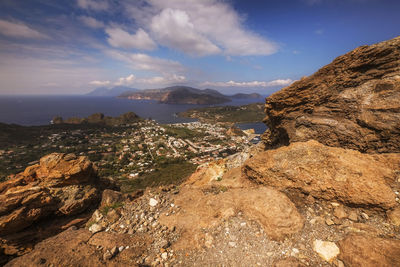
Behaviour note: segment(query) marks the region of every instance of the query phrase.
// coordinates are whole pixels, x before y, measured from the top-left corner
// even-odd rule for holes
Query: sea
[[[148,118],[153,119],[159,123],[164,124],[188,122],[196,121],[196,119],[177,117],[176,113],[195,108],[214,106],[231,105],[242,105],[259,102],[264,102],[265,98],[253,99],[236,99],[231,102],[215,105],[207,105],[163,104],[156,101],[148,100],[132,100],[113,97],[73,96],[0,96],[0,122],[10,124],[15,124],[27,126],[48,125],[54,116],[60,116],[65,119],[72,117],[86,117],[94,113],[102,113],[108,116],[118,116],[124,113],[132,111],[142,118]],[[249,123],[237,124],[237,126],[243,130],[253,128],[256,133],[262,133],[266,130],[266,126],[261,122],[256,123]]]

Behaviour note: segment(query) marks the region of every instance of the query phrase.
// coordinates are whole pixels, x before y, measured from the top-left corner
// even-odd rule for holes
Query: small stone
[[[231,247],[236,247],[236,242],[230,242],[227,244]]]
[[[318,253],[319,256],[323,259],[328,262],[332,262],[340,252],[340,251],[337,245],[333,242],[318,240],[318,239],[314,241],[313,246],[313,250]]]
[[[357,212],[353,210],[353,211],[350,212],[348,218],[349,219],[352,221],[356,221],[354,222],[358,221],[358,216]]]
[[[118,249],[115,245],[110,251],[113,256],[114,256],[118,253]]]
[[[341,205],[339,203],[335,202],[331,202],[331,205],[334,207],[338,207]]]
[[[103,260],[105,261],[109,260],[113,257],[112,253],[108,250],[103,254]]]
[[[151,207],[155,207],[158,203],[158,201],[156,199],[152,198],[150,198],[149,203],[149,204]]]
[[[367,214],[363,212],[362,211],[361,215],[363,219],[368,220],[369,218],[368,214]]]
[[[339,206],[335,208],[334,211],[333,215],[337,218],[340,219],[346,218],[348,216],[344,208],[342,207],[344,206]]]
[[[167,260],[168,258],[168,254],[169,253],[165,252],[161,254],[161,257],[163,260]]]
[[[328,217],[325,221],[328,226],[334,225],[335,224],[333,220],[329,218]]]
[[[126,248],[123,246],[121,246],[118,248],[119,252],[121,252]]]
[[[164,239],[160,241],[160,247],[164,249],[166,249],[170,246],[170,242],[168,242],[168,241]]]
[[[205,235],[205,245],[207,248],[211,248],[213,244],[213,240],[214,240],[211,234],[207,233]]]
[[[241,222],[243,223],[240,223],[241,228],[242,227],[246,226],[246,222]]]
[[[93,213],[92,218],[94,218],[95,222],[99,222],[103,217],[103,215],[99,212],[101,211],[97,210]]]
[[[345,267],[344,263],[340,260],[337,260],[336,265],[338,267]]]
[[[100,225],[98,224],[94,224],[89,227],[89,231],[94,234],[103,230],[105,229]]]

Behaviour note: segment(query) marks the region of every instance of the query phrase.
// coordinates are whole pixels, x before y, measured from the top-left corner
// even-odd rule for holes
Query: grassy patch
[[[190,139],[196,137],[204,137],[204,133],[186,128],[181,127],[177,127],[164,125],[163,127],[167,130],[166,131],[165,133],[171,136],[172,136],[183,139]]]
[[[187,177],[195,171],[197,166],[189,162],[179,162],[175,163],[166,163],[160,166],[156,171],[143,175],[136,179],[131,180],[129,179],[125,179],[121,181],[121,191],[126,192],[132,192],[138,189],[144,189],[147,187],[154,187],[162,185],[179,184],[183,182]]]
[[[117,209],[123,206],[123,203],[121,202],[116,202],[110,205],[104,206],[100,211],[103,215],[107,215],[109,211],[113,209]]]
[[[264,104],[260,103],[255,103],[242,106],[223,106],[194,109],[179,113],[178,115],[184,117],[197,118],[202,121],[211,122],[225,122],[236,123],[257,122],[261,122],[265,116],[264,109]]]

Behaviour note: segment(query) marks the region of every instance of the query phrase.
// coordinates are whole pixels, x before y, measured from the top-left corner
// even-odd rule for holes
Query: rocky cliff
[[[344,55],[337,58],[330,64],[322,68],[312,75],[304,78],[273,94],[267,98],[265,108],[266,116],[264,121],[270,129],[264,134],[264,141],[271,147],[286,145],[293,142],[306,141],[313,139],[325,145],[342,147],[354,149],[364,152],[400,152],[400,37],[397,38],[369,46],[362,46]]]
[[[96,206],[100,198],[98,187],[100,182],[96,169],[85,156],[78,157],[72,154],[61,154],[53,153],[40,159],[40,163],[29,167],[23,172],[0,184],[0,262],[10,256],[20,255],[31,249],[35,243],[75,224],[85,222],[84,217],[79,217],[82,213],[91,208]]]

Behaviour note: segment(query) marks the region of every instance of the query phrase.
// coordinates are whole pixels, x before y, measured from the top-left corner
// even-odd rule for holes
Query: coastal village
[[[2,174],[5,180],[7,172],[16,173],[31,165],[36,164],[37,154],[46,154],[55,152],[70,153],[88,156],[98,167],[101,174],[117,180],[122,179],[130,180],[139,178],[146,174],[154,172],[162,165],[169,163],[182,163],[189,164],[193,167],[215,160],[220,159],[232,154],[242,151],[251,144],[251,140],[258,136],[251,130],[243,131],[235,127],[230,128],[225,124],[213,124],[197,122],[170,124],[159,124],[153,120],[139,120],[138,122],[127,124],[122,127],[92,128],[83,127],[69,131],[65,130],[47,135],[41,135],[36,145],[31,147],[25,145],[13,147],[1,148],[0,153],[0,159],[6,172]]]

